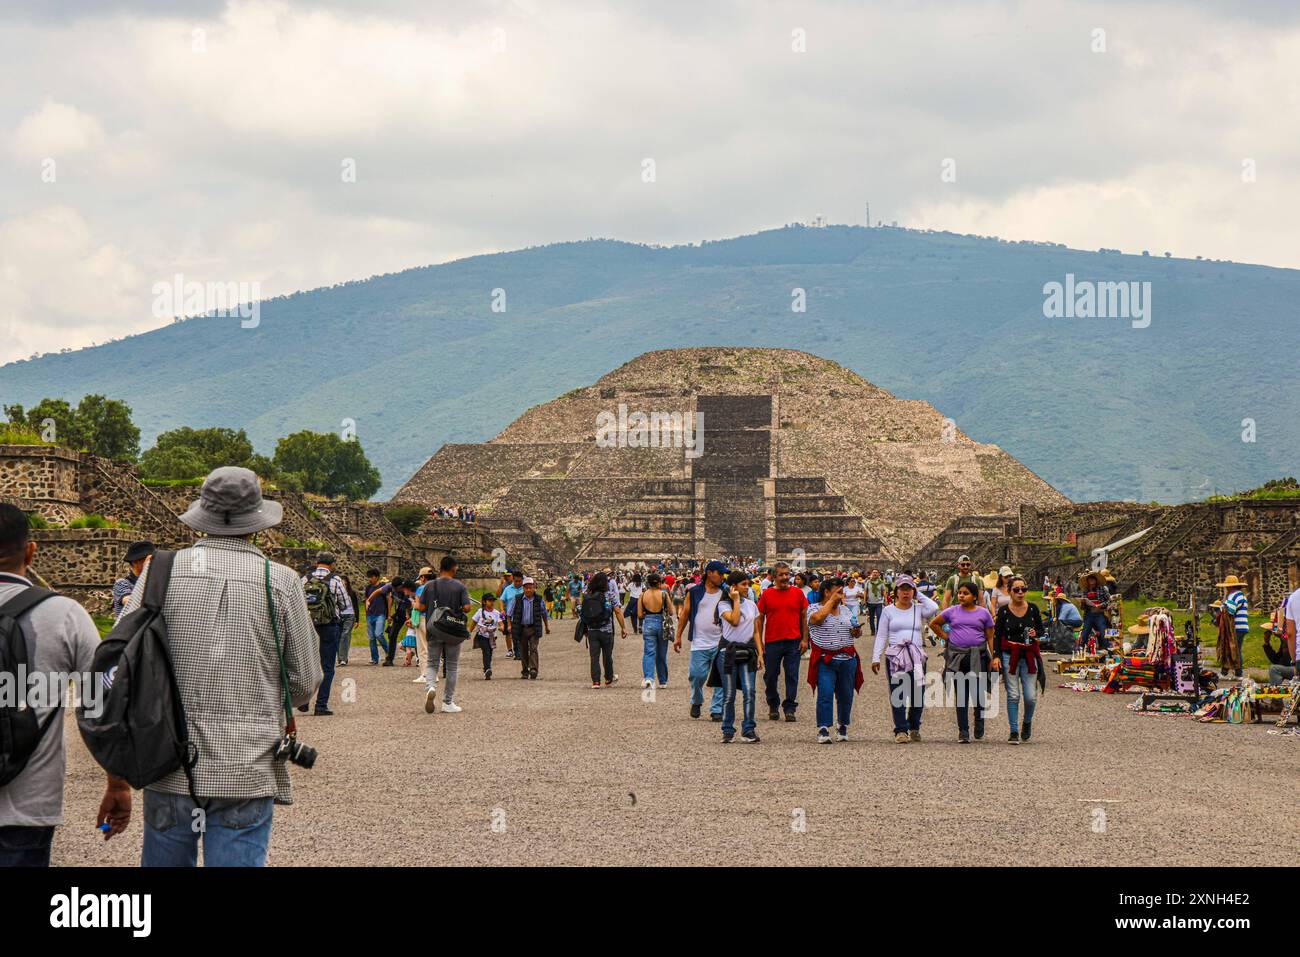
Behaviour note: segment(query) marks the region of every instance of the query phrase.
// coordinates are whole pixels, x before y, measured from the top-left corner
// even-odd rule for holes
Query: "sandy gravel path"
[[[270,861],[279,865],[602,864],[1204,864],[1206,849],[1235,863],[1295,864],[1300,854],[1300,822],[1291,808],[1300,757],[1300,738],[1269,736],[1265,726],[1204,725],[1187,718],[1137,716],[1124,709],[1130,698],[1048,689],[1030,746],[1008,747],[1006,717],[1000,713],[985,741],[959,747],[952,712],[927,709],[921,744],[893,743],[883,679],[869,675],[856,705],[850,743],[816,746],[811,688],[801,684],[798,723],[769,723],[759,684],[759,745],[721,745],[719,725],[687,716],[686,654],[670,656],[670,685],[646,702],[640,689],[640,636],[617,642],[618,686],[591,691],[586,648],[571,641],[572,622],[564,621],[542,642],[541,679],[525,682],[499,649],[495,680],[484,682],[468,649],[458,697],[464,713],[425,715],[412,668],[371,668],[361,647],[338,676],[334,717],[304,719],[302,737],[322,752],[315,770],[295,772],[297,803],[276,811]],[[92,827],[103,779],[71,728],[66,825],[56,833],[55,864],[136,864],[141,830],[104,845]]]

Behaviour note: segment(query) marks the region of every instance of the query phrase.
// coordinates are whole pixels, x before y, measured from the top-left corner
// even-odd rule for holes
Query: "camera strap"
[[[289,690],[289,684],[278,624],[278,617],[272,591],[270,576],[270,564],[269,559],[265,559],[265,587],[270,621],[275,641],[280,671],[282,688],[284,696],[285,726],[286,733],[291,737],[296,736],[296,723],[293,713],[293,708]]]

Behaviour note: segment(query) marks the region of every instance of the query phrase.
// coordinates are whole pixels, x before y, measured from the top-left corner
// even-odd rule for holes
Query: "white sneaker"
[[[432,714],[437,712],[437,691],[436,687],[431,686],[427,688],[424,705],[424,709],[427,714]]]
[[[648,689],[653,688],[654,684],[653,679],[643,679],[643,688]]]
[[[442,706],[442,711],[445,713],[459,713],[463,711],[462,708],[453,702],[444,702]]]
[[[426,683],[426,679],[422,676],[418,676],[412,680],[412,683]]]
[[[849,740],[847,730],[837,730],[836,735],[836,740],[840,742],[846,742]]]

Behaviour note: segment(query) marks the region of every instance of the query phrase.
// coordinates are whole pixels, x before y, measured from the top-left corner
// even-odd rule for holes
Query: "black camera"
[[[299,741],[293,736],[285,735],[278,744],[273,754],[273,758],[277,761],[287,760],[306,769],[311,769],[314,765],[318,755],[317,750]]]

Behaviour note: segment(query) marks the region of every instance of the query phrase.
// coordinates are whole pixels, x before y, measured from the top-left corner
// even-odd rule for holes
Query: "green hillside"
[[[692,246],[658,248],[605,240],[566,243],[456,261],[305,292],[263,303],[259,328],[241,330],[238,319],[197,318],[111,344],[0,366],[0,398],[9,403],[101,392],[132,405],[146,448],[157,432],[183,425],[244,427],[261,452],[270,452],[276,438],[301,429],[336,430],[349,418],[390,494],[444,441],[484,441],[531,406],[582,386],[646,350],[701,345],[769,346],[800,349],[832,359],[901,397],[927,400],[978,441],[997,443],[1072,498],[1186,499],[1254,485],[1296,471],[1300,439],[1300,392],[1293,385],[1299,271],[1248,265],[1072,250],[1059,246],[895,229],[792,227]],[[1149,328],[1133,328],[1128,319],[1044,318],[1044,286],[1071,273],[1079,280],[1151,282],[1152,316]],[[792,289],[806,289],[807,312],[791,312]],[[1258,441],[1242,442],[1242,419],[1254,419]],[[507,311],[492,312],[493,289],[505,289]]]

